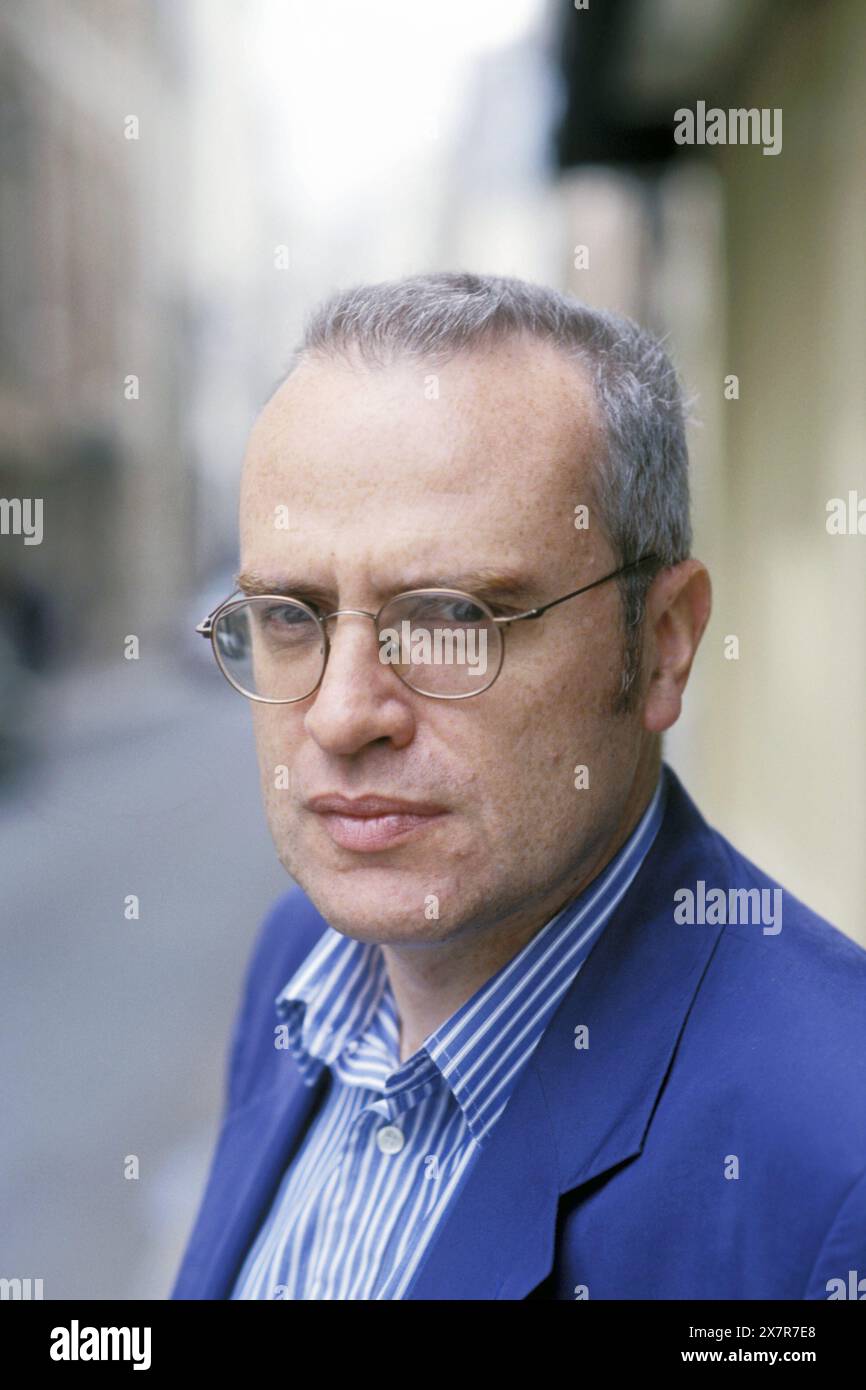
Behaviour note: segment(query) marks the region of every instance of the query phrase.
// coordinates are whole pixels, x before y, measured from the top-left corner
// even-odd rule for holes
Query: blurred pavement
[[[263,913],[290,881],[277,860],[263,815],[248,705],[218,677],[120,661],[109,670],[50,680],[50,708],[41,708],[41,759],[0,796],[4,1001],[0,1037],[5,1064],[0,1166],[3,1210],[0,1275],[44,1279],[44,1298],[165,1298],[171,1286],[206,1174],[221,1102],[225,1057],[245,963]],[[124,919],[124,898],[133,892],[140,898],[140,921]],[[140,1179],[124,1179],[124,1158],[138,1155]]]

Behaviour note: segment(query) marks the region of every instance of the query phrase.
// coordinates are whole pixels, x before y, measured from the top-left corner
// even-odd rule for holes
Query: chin
[[[380,943],[441,939],[449,931],[441,908],[447,893],[441,888],[431,887],[429,879],[421,875],[415,878],[383,869],[378,871],[364,871],[370,880],[365,884],[359,881],[360,874],[348,874],[341,885],[332,873],[322,880],[316,874],[296,876],[296,880],[319,912],[333,928],[355,939]],[[429,916],[435,907],[429,898],[433,893],[439,897],[439,917]],[[446,900],[452,900],[450,891]]]

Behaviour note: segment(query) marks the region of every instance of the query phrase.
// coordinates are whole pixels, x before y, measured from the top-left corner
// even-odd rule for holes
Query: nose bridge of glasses
[[[355,615],[368,617],[375,622],[376,614],[363,610],[357,610],[347,609],[345,610],[335,610],[334,612],[327,614],[321,616],[320,620],[323,624],[333,618],[344,615]]]

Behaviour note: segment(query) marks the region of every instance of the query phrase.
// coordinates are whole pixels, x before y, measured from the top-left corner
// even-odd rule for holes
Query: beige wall
[[[866,858],[866,536],[830,536],[826,530],[826,500],[856,489],[866,498],[866,67],[866,7],[855,1],[799,8],[795,19],[762,53],[737,104],[783,108],[783,152],[766,158],[754,147],[727,147],[722,162],[726,245],[725,320],[717,325],[721,371],[737,373],[741,399],[724,402],[720,378],[708,413],[723,442],[716,461],[706,441],[696,443],[696,551],[713,564],[716,610],[695,671],[692,707],[673,757],[706,813],[742,850],[843,930],[865,944],[864,869]],[[740,638],[740,660],[725,661],[722,642],[729,632]]]

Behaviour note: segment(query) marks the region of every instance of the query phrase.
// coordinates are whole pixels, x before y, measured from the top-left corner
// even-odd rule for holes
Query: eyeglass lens
[[[471,598],[458,592],[398,596],[389,602],[378,617],[378,658],[418,693],[456,699],[482,691],[495,679],[502,661],[502,634],[487,611]],[[327,650],[321,626],[306,608],[292,601],[255,596],[233,604],[214,621],[214,646],[224,674],[243,694],[271,701],[300,700],[316,689],[324,670]]]

